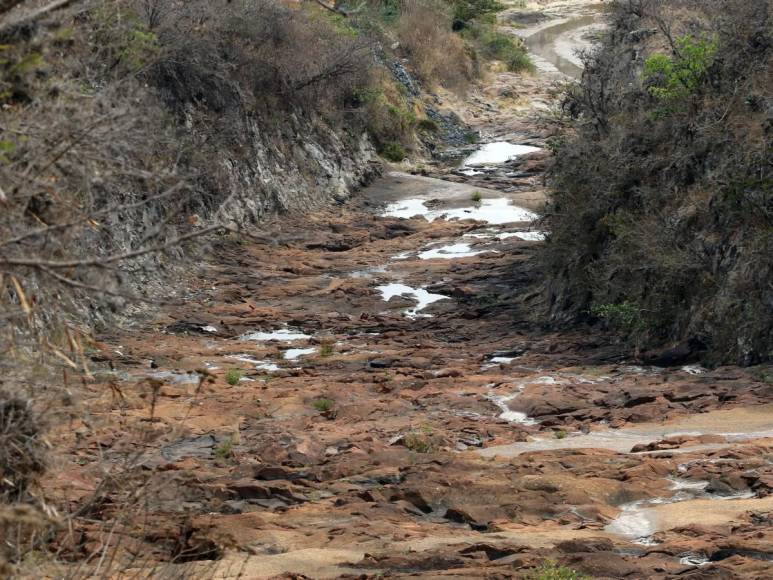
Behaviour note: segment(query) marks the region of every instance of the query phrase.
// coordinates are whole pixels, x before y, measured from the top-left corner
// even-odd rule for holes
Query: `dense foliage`
[[[549,275],[550,308],[555,321],[594,317],[605,321],[641,348],[688,342],[710,362],[736,362],[750,364],[773,357],[773,165],[773,109],[772,90],[773,18],[770,1],[667,2],[659,0],[627,0],[616,4],[602,46],[586,57],[586,71],[581,83],[570,90],[564,106],[568,128],[556,142],[556,161],[551,178],[555,190],[548,210],[553,232],[543,256]]]

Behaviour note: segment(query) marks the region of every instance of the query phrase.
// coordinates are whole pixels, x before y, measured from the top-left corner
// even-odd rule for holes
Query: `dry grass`
[[[90,372],[91,356],[105,360],[90,336],[92,327],[110,328],[113,311],[123,315],[142,299],[157,307],[164,292],[161,270],[195,249],[186,235],[216,231],[200,221],[215,223],[225,190],[215,157],[245,155],[239,133],[249,123],[281,129],[292,115],[306,115],[326,123],[351,106],[350,94],[369,83],[372,54],[368,42],[338,29],[328,19],[266,0],[246,3],[174,2],[163,0],[104,0],[74,3],[49,15],[44,25],[0,41],[0,305],[0,578],[15,573],[37,578],[46,566],[60,566],[51,578],[108,577],[123,569],[144,570],[141,577],[150,577],[154,564],[217,558],[217,549],[191,532],[184,513],[165,518],[154,516],[173,482],[169,475],[142,468],[148,449],[157,450],[171,431],[152,416],[159,385],[144,400],[138,391],[123,392],[117,381],[96,384]],[[89,436],[104,426],[88,410],[113,410],[121,423],[109,427],[126,444],[77,455],[97,488],[71,496],[57,477],[82,444],[75,423]],[[130,408],[148,411],[134,422],[125,419]],[[47,455],[52,455],[52,473],[45,473]],[[51,451],[45,437],[47,433],[58,447]]]
[[[452,20],[451,13],[446,5],[438,0],[413,0],[406,3],[397,26],[397,34],[401,44],[408,55],[417,76],[429,86],[439,85],[459,93],[464,92],[478,73],[474,53],[470,51],[461,37],[452,31]]]

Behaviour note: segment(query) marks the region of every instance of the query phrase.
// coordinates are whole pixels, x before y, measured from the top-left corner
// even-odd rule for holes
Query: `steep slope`
[[[555,189],[549,213],[552,235],[543,256],[550,277],[549,306],[554,320],[601,317],[641,349],[679,345],[683,358],[701,357],[713,363],[753,364],[773,357],[773,207],[771,138],[773,134],[772,79],[773,32],[771,2],[666,2],[647,0],[617,4],[600,48],[585,57],[586,71],[580,84],[563,105],[571,127],[554,145],[557,153],[551,181]]]

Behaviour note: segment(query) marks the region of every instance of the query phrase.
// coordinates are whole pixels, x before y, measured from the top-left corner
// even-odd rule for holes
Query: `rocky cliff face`
[[[252,224],[270,213],[308,211],[333,202],[343,201],[361,186],[368,183],[379,171],[379,164],[375,150],[365,133],[351,134],[344,128],[337,129],[318,120],[291,115],[283,125],[266,127],[257,118],[243,118],[239,146],[249,152],[241,155],[237,148],[222,151],[213,161],[218,167],[214,170],[224,178],[217,190],[212,192],[215,197],[208,216],[226,223]]]
[[[199,154],[186,157],[184,172],[193,177],[181,213],[166,233],[166,239],[185,234],[193,223],[204,226],[218,223],[247,231],[251,235],[261,236],[261,221],[280,214],[292,215],[317,210],[345,200],[381,172],[381,164],[368,134],[300,113],[288,114],[280,123],[275,119],[268,121],[252,115],[231,116],[228,122],[230,137],[217,146],[212,145],[207,131],[211,118],[200,111],[189,110],[180,129],[181,139],[201,144]],[[194,242],[198,247],[174,246],[164,254],[148,255],[129,265],[111,287],[128,289],[152,298],[167,296],[170,288],[166,281],[189,273],[196,263],[193,258],[206,251],[206,245],[214,240],[211,235]],[[168,208],[159,202],[111,216],[109,227],[90,241],[110,252],[125,251],[137,246],[150,228],[163,221]],[[110,301],[112,310],[146,308],[136,303],[113,297]],[[140,199],[146,193],[139,189],[126,194],[127,201]],[[92,310],[90,318],[95,322],[103,319],[103,311],[97,308]]]

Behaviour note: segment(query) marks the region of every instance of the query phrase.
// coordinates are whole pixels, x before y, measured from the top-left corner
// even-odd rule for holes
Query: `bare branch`
[[[56,224],[29,231],[7,240],[0,242],[0,247],[17,244],[31,238],[38,237],[77,226],[86,222],[105,215],[110,215],[122,211],[136,209],[151,203],[162,200],[172,195],[180,190],[184,185],[182,182],[175,185],[162,193],[134,203],[113,205],[80,217],[79,219],[60,224]]]
[[[32,258],[0,258],[0,264],[11,266],[20,266],[41,269],[45,268],[56,269],[65,269],[90,266],[95,267],[101,267],[120,262],[129,260],[152,253],[159,253],[179,245],[184,242],[207,234],[214,231],[228,229],[226,225],[217,224],[171,239],[163,244],[118,254],[114,254],[103,257],[75,260],[65,260],[61,261]]]
[[[155,304],[176,304],[179,302],[162,299],[150,299],[134,294],[113,291],[105,288],[87,284],[80,282],[68,277],[59,274],[53,270],[45,267],[40,267],[41,271],[67,286],[83,290],[90,292],[113,297],[122,298],[136,302],[143,302]]]
[[[0,17],[8,12],[9,12],[15,7],[21,4],[27,0],[0,0]]]
[[[56,0],[28,14],[24,15],[13,21],[0,25],[0,34],[6,33],[10,30],[31,24],[50,13],[60,9],[64,9],[70,5],[80,1],[81,0]],[[17,0],[5,0],[7,4],[12,4],[11,8],[16,5],[22,3]],[[0,15],[4,13],[0,6]]]

